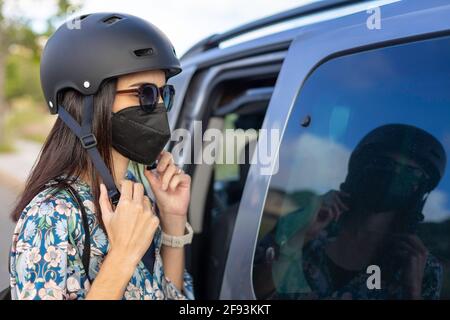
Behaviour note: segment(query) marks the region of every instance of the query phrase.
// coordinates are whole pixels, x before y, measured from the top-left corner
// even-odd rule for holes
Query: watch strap
[[[181,236],[175,236],[169,235],[163,232],[162,230],[162,243],[163,245],[171,247],[180,248],[184,247],[186,244],[190,244],[192,242],[193,234],[193,230],[191,226],[187,221],[186,224],[185,229],[187,232],[185,235]]]

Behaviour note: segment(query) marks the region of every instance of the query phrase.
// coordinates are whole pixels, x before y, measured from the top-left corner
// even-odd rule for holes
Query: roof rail
[[[243,25],[220,34],[214,34],[200,41],[190,48],[182,57],[182,59],[208,50],[214,48],[218,47],[220,43],[252,31],[273,25],[282,22],[319,12],[336,8],[360,2],[366,2],[371,0],[323,0],[302,6],[260,19]]]

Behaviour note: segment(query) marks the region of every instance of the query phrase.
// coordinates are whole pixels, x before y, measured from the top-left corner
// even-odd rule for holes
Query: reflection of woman
[[[82,17],[80,29],[70,29],[65,25],[61,26],[49,40],[44,50],[41,63],[41,77],[44,93],[51,112],[60,114],[43,147],[42,152],[13,213],[13,217],[17,220],[11,252],[11,291],[13,299],[174,299],[193,298],[191,277],[184,269],[184,251],[182,246],[190,241],[192,230],[185,219],[189,200],[190,178],[174,165],[171,155],[161,151],[171,136],[166,112],[171,106],[174,92],[172,87],[166,84],[167,78],[181,72],[179,62],[169,41],[160,31],[146,21],[130,15],[98,13]],[[156,198],[158,212],[144,192],[144,187],[127,170],[130,161],[149,165],[159,159],[156,172],[145,170],[145,175]]]
[[[306,228],[303,222],[296,235],[281,243],[277,239],[277,235],[284,232],[282,219],[295,220],[287,216],[281,218],[276,229],[263,240],[261,248],[276,247],[278,253],[270,265],[273,276],[272,297],[299,298],[402,299],[438,299],[442,283],[442,268],[439,262],[431,255],[415,233],[418,223],[423,219],[422,210],[428,194],[435,188],[443,175],[446,163],[445,151],[439,141],[423,130],[407,125],[387,125],[371,131],[356,147],[350,159],[348,175],[340,191],[332,191],[318,198],[319,204],[307,212],[314,212],[312,221]],[[275,275],[283,263],[291,268],[298,262],[302,265],[294,270],[302,272],[309,288],[279,290],[288,279]],[[367,285],[369,275],[366,271],[369,265],[378,265],[381,271],[381,288],[370,290]],[[300,261],[292,248],[302,246]],[[300,210],[290,215],[306,214]],[[306,202],[296,202],[304,208]],[[266,286],[265,293],[271,295]]]

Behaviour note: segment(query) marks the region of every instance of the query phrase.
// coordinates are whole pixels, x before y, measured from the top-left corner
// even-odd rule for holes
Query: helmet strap
[[[80,140],[82,145],[88,153],[94,166],[100,175],[108,191],[108,197],[110,198],[113,205],[117,205],[120,197],[120,192],[118,191],[113,178],[98,150],[96,138],[92,132],[92,127],[94,108],[94,95],[86,95],[83,99],[82,122],[81,127],[79,124],[64,108],[63,106],[58,106],[58,115],[60,118]]]

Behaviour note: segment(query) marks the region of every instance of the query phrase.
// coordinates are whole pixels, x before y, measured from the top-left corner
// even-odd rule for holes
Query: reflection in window
[[[255,254],[253,276],[256,297],[265,299],[450,299],[450,175],[445,170],[450,149],[450,37],[445,37],[353,54],[332,60],[319,67],[306,82],[295,105],[284,136],[279,155],[280,169],[272,178],[266,201]],[[299,124],[307,116],[311,116],[311,124],[306,128]]]

